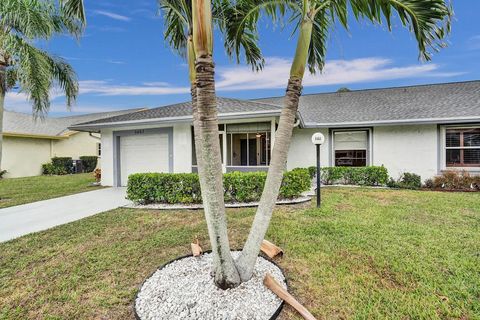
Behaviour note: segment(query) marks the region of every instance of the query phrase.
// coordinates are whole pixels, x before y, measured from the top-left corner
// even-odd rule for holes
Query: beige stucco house
[[[4,112],[3,152],[2,169],[7,170],[6,178],[34,176],[41,174],[41,165],[50,162],[52,157],[71,157],[78,160],[80,156],[101,156],[101,142],[99,134],[91,134],[87,132],[72,131],[67,128],[75,124],[87,121],[92,121],[139,111],[144,109],[132,109],[120,111],[89,114],[85,115],[54,118],[35,118],[30,114],[8,111]]]

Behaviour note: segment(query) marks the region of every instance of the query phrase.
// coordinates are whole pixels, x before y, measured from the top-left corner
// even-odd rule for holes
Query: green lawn
[[[100,187],[92,187],[91,185],[95,180],[92,173],[60,176],[41,176],[21,178],[3,179],[0,180],[0,208],[8,207],[58,197],[93,190]]]
[[[286,272],[293,294],[320,319],[480,319],[480,193],[450,193],[339,188],[324,190],[324,208],[316,210],[313,203],[277,208],[267,238],[285,249],[285,255],[279,262]],[[132,301],[139,285],[158,266],[175,257],[189,253],[191,239],[199,235],[202,244],[208,244],[206,226],[201,211],[146,211],[130,209],[118,209],[40,233],[23,237],[0,245],[0,319],[132,319]],[[228,209],[229,227],[233,247],[239,247],[245,238],[255,209]],[[281,319],[299,319],[291,309],[287,308],[282,314]]]

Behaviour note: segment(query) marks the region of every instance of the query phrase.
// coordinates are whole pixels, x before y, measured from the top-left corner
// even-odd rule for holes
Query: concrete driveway
[[[37,232],[94,215],[98,213],[110,210],[129,204],[131,202],[126,199],[126,188],[108,188],[42,201],[1,209],[0,210],[0,242],[2,242],[22,236],[33,232]]]

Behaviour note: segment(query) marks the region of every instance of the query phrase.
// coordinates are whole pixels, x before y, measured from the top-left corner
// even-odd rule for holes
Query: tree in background
[[[86,22],[83,0],[62,0],[58,1],[30,0],[0,0],[0,167],[1,169],[3,134],[3,113],[6,93],[15,86],[19,87],[21,92],[25,94],[31,103],[34,115],[42,115],[48,112],[50,104],[50,93],[51,89],[58,87],[65,93],[67,106],[70,107],[78,95],[78,85],[75,73],[71,66],[63,59],[51,55],[35,46],[34,41],[39,40],[47,40],[58,34],[68,34],[78,38],[84,29]]]

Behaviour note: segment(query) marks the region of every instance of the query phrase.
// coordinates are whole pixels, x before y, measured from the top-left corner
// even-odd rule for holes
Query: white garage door
[[[160,172],[169,172],[169,157],[168,134],[160,134],[145,134],[130,136],[122,136],[120,139],[120,151],[121,185],[126,186],[129,174],[137,173]]]

